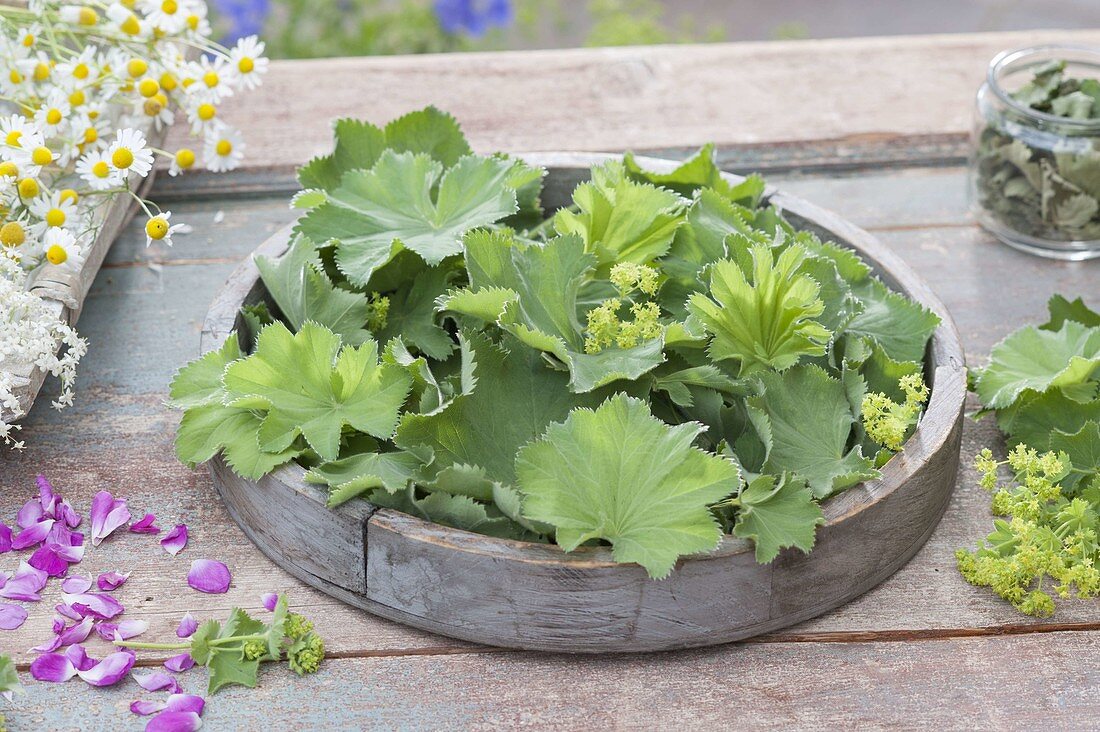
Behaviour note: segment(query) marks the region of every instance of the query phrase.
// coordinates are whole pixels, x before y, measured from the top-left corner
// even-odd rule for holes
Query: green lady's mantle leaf
[[[355,284],[366,285],[372,273],[404,248],[414,251],[430,265],[436,265],[445,258],[462,252],[462,236],[467,230],[492,224],[518,211],[516,193],[509,184],[515,163],[501,158],[465,156],[449,169],[425,154],[399,153],[387,149],[370,170],[349,172],[330,196],[330,201],[313,210],[302,219],[299,226],[301,232],[316,242],[337,242],[336,261],[342,272]]]
[[[733,533],[738,537],[752,539],[755,544],[755,556],[758,563],[772,562],[782,548],[795,547],[808,553],[814,545],[816,526],[825,522],[823,513],[804,481],[785,474],[778,478],[773,475],[762,475],[752,480],[739,496],[739,511]]]
[[[710,297],[697,292],[689,299],[689,309],[714,336],[708,351],[714,360],[739,359],[741,376],[767,369],[781,370],[791,367],[804,356],[822,356],[832,333],[814,319],[823,313],[825,307],[819,297],[819,284],[808,276],[796,273],[806,254],[800,247],[790,246],[774,261],[771,247],[765,243],[752,246],[752,284],[735,261],[721,259],[710,267]]]
[[[370,339],[359,347],[341,347],[339,337],[321,326],[308,322],[295,335],[279,322],[261,331],[254,355],[231,364],[226,370],[224,381],[235,406],[267,411],[259,431],[260,447],[266,451],[285,450],[300,433],[323,459],[334,460],[338,455],[340,434],[344,425],[385,440],[392,435],[400,410],[410,390],[412,381],[406,370],[391,364],[378,364],[377,343]]]
[[[1059,331],[1048,331],[1027,327],[1014,332],[993,348],[989,365],[978,373],[976,380],[976,391],[982,403],[989,408],[997,409],[1009,406],[1026,388],[1042,392],[1052,387],[1073,388],[1087,381],[1100,364],[1100,328],[1090,328],[1073,321],[1066,321]]]
[[[516,461],[519,490],[526,495],[523,511],[528,518],[555,526],[557,542],[568,552],[586,541],[599,538],[612,542],[615,561],[640,563],[654,579],[668,576],[679,556],[714,549],[722,532],[707,506],[733,492],[738,486],[738,472],[731,462],[691,446],[703,426],[691,423],[670,427],[651,415],[645,402],[620,394],[593,410],[575,409],[564,423],[551,425],[542,439],[521,449]]]

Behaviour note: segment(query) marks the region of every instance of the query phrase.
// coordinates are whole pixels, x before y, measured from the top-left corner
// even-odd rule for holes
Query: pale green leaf
[[[871,338],[880,344],[888,356],[898,361],[923,361],[928,340],[941,322],[938,316],[918,303],[887,288],[879,279],[869,278],[855,288],[855,292],[863,304],[863,311],[848,323],[847,332]]]
[[[986,407],[996,409],[1009,406],[1026,388],[1041,392],[1053,387],[1071,387],[1087,381],[1100,364],[1100,328],[1089,328],[1077,322],[1066,321],[1058,332],[1041,330],[1029,326],[1016,331],[992,348],[989,365],[977,373],[975,388],[979,398]]]
[[[767,563],[775,559],[781,549],[793,546],[808,554],[814,544],[817,525],[824,523],[824,515],[804,481],[784,473],[779,479],[773,475],[761,475],[752,480],[739,496],[739,510],[733,532],[735,536],[754,540],[756,562]]]

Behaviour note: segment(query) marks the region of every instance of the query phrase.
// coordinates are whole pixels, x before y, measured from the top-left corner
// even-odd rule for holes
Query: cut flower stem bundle
[[[335,151],[304,166],[293,205],[304,211],[285,256],[256,260],[268,297],[241,312],[241,327],[220,347],[181,369],[171,386],[172,403],[184,412],[176,443],[179,458],[192,466],[220,454],[238,475],[254,480],[293,460],[308,468],[307,481],[328,486],[331,507],[358,497],[444,525],[503,538],[579,547],[609,544],[615,561],[639,563],[655,579],[669,575],[679,557],[714,549],[725,532],[754,542],[757,561],[769,562],[787,547],[811,551],[825,499],[873,477],[913,431],[928,397],[923,358],[939,317],[881,282],[855,252],[796,229],[766,199],[760,177],[731,182],[718,171],[710,145],[670,173],[649,172],[631,155],[596,166],[565,209],[544,213],[540,196],[546,171],[504,154],[474,155],[454,119],[430,107],[380,127],[354,120],[337,121]]]

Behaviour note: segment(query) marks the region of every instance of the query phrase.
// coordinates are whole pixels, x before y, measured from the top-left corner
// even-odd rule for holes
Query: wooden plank
[[[490,729],[524,727],[539,729],[781,729],[1090,730],[1100,714],[1100,669],[1094,661],[1100,648],[1100,632],[1080,632],[997,638],[961,639],[925,642],[735,645],[701,651],[578,659],[559,655],[512,653],[351,658],[326,662],[321,673],[299,678],[284,668],[263,670],[257,690],[229,687],[208,700],[203,720],[211,729],[265,729],[276,719],[279,730],[349,729]],[[73,679],[60,694],[55,685],[33,684],[8,718],[11,732],[35,729],[115,729],[134,720],[127,709],[130,699],[149,698],[130,680],[119,691],[105,693]],[[182,676],[187,691],[202,694],[205,675],[199,669]]]
[[[104,270],[93,288],[80,326],[93,343],[79,379],[77,405],[61,414],[40,404],[26,421],[27,450],[24,454],[0,453],[0,502],[6,517],[31,494],[35,473],[47,472],[82,511],[99,488],[120,489],[135,510],[154,510],[166,525],[183,520],[195,531],[192,545],[174,563],[153,543],[111,540],[89,554],[84,569],[135,569],[148,558],[159,561],[121,590],[135,617],[150,619],[155,633],[170,633],[185,610],[214,617],[235,603],[256,609],[260,592],[290,588],[292,600],[315,613],[331,646],[342,653],[367,649],[387,653],[437,652],[466,646],[354,612],[295,582],[262,557],[231,522],[204,473],[192,473],[175,461],[170,444],[178,417],[162,405],[174,369],[197,354],[199,329],[210,300],[236,263],[289,218],[282,199],[172,206],[197,230],[157,257],[164,267],[125,266]],[[831,614],[788,631],[800,638],[954,634],[1079,623],[1100,626],[1100,608],[1094,600],[1063,604],[1052,625],[1025,618],[984,590],[964,584],[953,567],[953,549],[972,543],[989,529],[988,496],[981,491],[968,462],[978,449],[997,440],[992,423],[965,421],[960,484],[937,531],[917,557],[884,585]],[[980,358],[1009,330],[1043,317],[1045,300],[1054,292],[1096,293],[1097,264],[1067,264],[1036,259],[999,245],[977,229],[965,233],[952,228],[879,233],[880,237],[932,284],[956,317],[971,359]],[[864,222],[873,219],[886,227],[905,216],[937,187],[960,188],[961,174],[934,170],[880,178],[860,197],[878,192],[877,205],[864,207],[849,199],[851,179],[815,182],[814,200]],[[231,560],[236,584],[227,596],[205,596],[186,588],[183,578],[190,560],[202,555]],[[29,648],[47,637],[49,606],[32,607],[33,618],[19,631],[0,635],[4,647]],[[134,222],[113,249],[107,265],[139,262],[156,251],[146,249],[139,225]],[[222,224],[212,223],[218,209],[228,212]],[[11,569],[11,555],[2,555],[0,567]],[[219,262],[209,262],[206,253],[216,253]]]
[[[543,151],[662,150],[714,142],[724,146],[799,141],[832,141],[838,159],[846,149],[867,142],[878,143],[880,151],[900,147],[898,136],[953,135],[956,155],[958,138],[969,130],[973,98],[989,60],[1000,50],[1045,42],[1100,43],[1100,30],[1047,31],[982,34],[461,54],[274,62],[261,89],[227,99],[219,116],[247,131],[246,170],[269,174],[298,164],[331,148],[331,119],[341,116],[363,117],[379,123],[432,103],[457,115],[477,150]],[[184,144],[183,125],[173,129],[168,147]]]

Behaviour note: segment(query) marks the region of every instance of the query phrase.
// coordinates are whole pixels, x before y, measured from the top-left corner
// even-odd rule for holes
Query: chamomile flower
[[[71,112],[71,106],[64,91],[58,87],[50,91],[43,103],[34,113],[34,120],[38,127],[47,138],[59,137],[64,133],[67,120]]]
[[[11,49],[13,54],[18,58],[24,58],[32,52],[39,40],[42,30],[40,24],[32,24],[19,30],[15,38]]]
[[[77,162],[75,168],[77,174],[95,191],[102,191],[120,187],[124,180],[124,174],[111,164],[111,158],[107,150],[98,150],[84,154]]]
[[[226,127],[215,133],[206,136],[204,146],[204,159],[206,167],[213,172],[223,172],[232,170],[238,166],[243,157],[244,142],[239,133],[231,128]]]
[[[155,241],[160,242],[168,246],[172,246],[172,234],[186,229],[186,224],[170,224],[171,212],[166,211],[148,219],[145,227],[146,237],[146,245],[149,246]]]
[[[226,97],[233,95],[233,89],[231,85],[232,75],[225,58],[220,56],[213,59],[203,56],[197,64],[191,64],[191,75],[196,81],[189,88],[189,92],[195,94],[196,98],[216,104]]]
[[[37,138],[31,135],[21,138],[21,146],[7,149],[7,158],[16,165],[24,178],[32,178],[37,177],[43,167],[50,165],[55,161],[57,154],[43,143],[40,134]]]
[[[116,140],[108,147],[108,153],[113,167],[123,172],[132,171],[143,177],[147,175],[152,168],[153,160],[153,153],[148,149],[144,135],[138,130],[130,128],[116,130]]]
[[[187,18],[191,13],[192,3],[187,0],[141,0],[141,10],[145,13],[147,22],[167,34],[175,34],[186,28]]]
[[[96,58],[96,52],[94,47],[89,46],[84,48],[79,55],[68,60],[57,64],[56,71],[59,78],[73,90],[80,89],[94,83],[98,79],[100,70]]]
[[[107,16],[111,29],[133,38],[143,38],[149,35],[150,25],[141,23],[137,15],[130,9],[119,3],[112,3],[107,10]]]
[[[250,90],[259,86],[262,82],[262,75],[266,73],[269,62],[263,55],[266,45],[258,39],[256,35],[240,38],[235,47],[230,51],[228,67],[234,81],[243,89]]]
[[[206,38],[211,35],[212,29],[207,17],[208,8],[205,2],[195,2],[189,4],[188,10],[185,19],[185,30],[187,34],[192,37]]]
[[[74,269],[79,269],[84,260],[83,251],[72,232],[59,228],[49,228],[42,237],[42,248],[45,261],[54,266],[67,266]]]
[[[217,105],[207,101],[203,101],[189,107],[187,111],[189,122],[191,126],[191,134],[196,135],[206,132],[215,132],[225,125],[217,116]]]
[[[62,191],[55,191],[51,194],[43,194],[34,199],[29,206],[30,212],[40,220],[31,226],[31,231],[37,236],[41,236],[50,228],[67,228],[71,229],[79,225],[76,202],[70,197],[63,197]]]
[[[10,159],[8,154],[13,150],[28,147],[32,148],[44,144],[44,137],[41,131],[34,122],[20,115],[12,115],[5,117],[0,117],[0,156]]]
[[[173,155],[169,170],[170,177],[179,175],[184,171],[193,168],[196,161],[196,155],[194,151],[189,148],[181,148]]]
[[[152,96],[135,103],[139,112],[135,116],[139,119],[152,121],[154,127],[158,130],[171,125],[174,121],[175,117],[174,113],[170,107],[168,97],[161,91]]]
[[[64,22],[72,25],[91,26],[97,25],[100,20],[99,15],[94,8],[82,5],[62,5],[59,9],[59,18]]]

